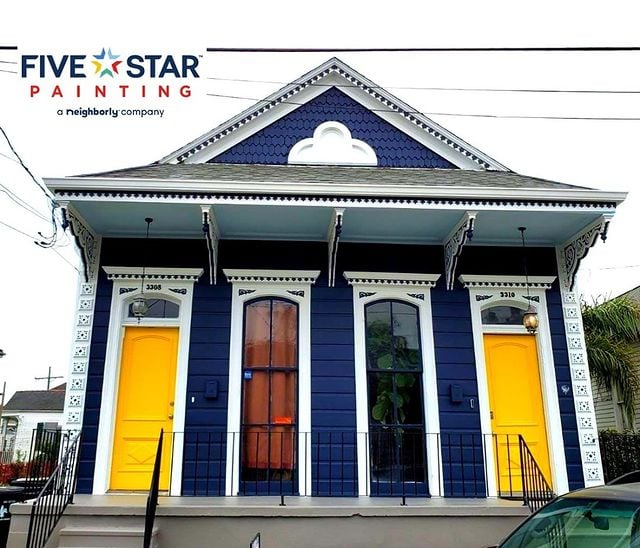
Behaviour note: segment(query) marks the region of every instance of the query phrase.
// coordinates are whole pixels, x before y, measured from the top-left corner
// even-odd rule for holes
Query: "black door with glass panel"
[[[371,495],[427,495],[423,387],[422,381],[423,373],[418,307],[402,302],[393,300],[371,302],[365,308],[368,404],[369,426],[369,457],[371,488]]]
[[[241,494],[292,494],[297,492],[297,393],[298,371],[298,304],[280,298],[270,297],[248,302],[244,309],[243,363],[242,367],[243,383],[241,433]]]

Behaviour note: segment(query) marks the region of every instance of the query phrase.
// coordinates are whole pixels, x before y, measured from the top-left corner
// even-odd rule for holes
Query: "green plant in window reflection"
[[[395,369],[396,373],[377,374],[376,399],[371,411],[373,419],[383,424],[395,424],[404,423],[406,419],[406,409],[411,400],[412,389],[416,382],[416,375],[412,373],[398,373],[398,369],[416,370],[419,366],[419,349],[408,348],[406,337],[393,335],[388,323],[381,321],[373,321],[367,327],[367,349],[371,366],[382,371]],[[395,376],[395,391],[392,383]]]

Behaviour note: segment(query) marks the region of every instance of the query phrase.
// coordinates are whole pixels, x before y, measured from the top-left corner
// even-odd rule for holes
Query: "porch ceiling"
[[[605,213],[614,213],[604,208],[526,208],[497,206],[493,209],[476,210],[472,205],[468,209],[456,204],[455,209],[439,207],[431,209],[427,206],[402,208],[359,206],[345,208],[340,241],[345,242],[377,242],[423,244],[442,244],[466,211],[479,211],[474,225],[473,245],[499,245],[520,244],[519,226],[527,226],[527,244],[548,246],[562,244]],[[132,201],[96,201],[84,199],[70,202],[95,232],[105,237],[142,237],[145,231],[144,217],[154,218],[151,232],[152,238],[202,238],[202,216],[200,204]],[[253,204],[227,204],[212,205],[221,239],[290,240],[325,241],[334,209],[329,205]]]

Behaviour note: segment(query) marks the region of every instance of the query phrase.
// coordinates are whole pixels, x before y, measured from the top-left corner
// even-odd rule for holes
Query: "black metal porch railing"
[[[521,462],[522,479],[522,483],[524,503],[529,507],[533,513],[555,497],[554,493],[551,487],[547,481],[525,441],[523,437],[519,434],[519,450]]]
[[[165,430],[161,429],[159,437],[156,455],[152,474],[151,483],[146,505],[145,518],[145,525],[143,543],[143,548],[150,548],[152,539],[153,529],[158,501],[162,455],[164,431]]]
[[[526,486],[531,500],[543,497],[545,491],[534,482],[532,472],[525,478],[522,472],[533,469],[528,456],[521,458],[519,436],[456,432],[432,434],[416,431],[380,430],[368,433],[327,430],[302,433],[280,432],[247,434],[222,431],[192,431],[172,434],[171,453],[179,446],[183,449],[181,472],[181,495],[186,496],[223,496],[232,491],[227,484],[227,457],[231,460],[229,480],[234,487],[233,495],[309,496],[358,496],[427,497],[435,494],[448,497],[484,497],[492,495],[524,501]],[[368,482],[359,486],[359,472],[364,471]],[[358,467],[358,454],[365,460],[364,469]],[[166,455],[166,463],[172,462],[173,456]],[[495,492],[489,490],[489,485],[495,485]]]
[[[32,454],[36,463],[31,470],[32,475],[28,479],[25,485],[26,490],[34,490],[36,486],[41,487],[32,505],[26,548],[42,548],[46,543],[51,533],[60,519],[68,504],[72,503],[76,485],[78,457],[81,436],[80,432],[67,432],[63,433],[56,431],[49,436],[45,434],[34,434],[35,453],[32,446]],[[42,458],[42,463],[37,464],[37,454],[55,458],[56,465],[43,485],[43,473],[48,470],[51,460]],[[52,441],[54,446],[44,445]],[[46,452],[43,447],[50,447]]]

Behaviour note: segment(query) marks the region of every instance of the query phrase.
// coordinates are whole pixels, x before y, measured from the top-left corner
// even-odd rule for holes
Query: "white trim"
[[[299,319],[298,346],[298,461],[299,494],[303,496],[310,495],[312,483],[311,450],[311,439],[305,434],[311,431],[311,287],[318,273],[311,277],[308,271],[270,271],[280,273],[273,279],[256,275],[246,281],[242,275],[231,276],[228,270],[223,270],[233,285],[230,339],[229,375],[229,400],[228,405],[226,471],[225,492],[226,496],[233,496],[238,493],[240,484],[240,444],[242,373],[244,306],[245,302],[263,297],[281,297],[298,304]],[[268,272],[255,270],[248,271],[232,270],[234,272]],[[299,276],[299,272],[307,272],[305,276]],[[281,278],[292,280],[285,283]]]
[[[472,276],[475,282],[486,280],[485,285],[469,286],[469,292],[478,392],[478,400],[482,435],[485,440],[492,434],[483,337],[484,333],[507,332],[524,336],[530,336],[524,327],[511,326],[507,329],[496,326],[482,326],[481,311],[486,308],[500,305],[515,306],[524,310],[530,305],[538,311],[539,325],[536,340],[547,435],[553,486],[556,493],[568,492],[568,483],[564,445],[558,397],[551,335],[549,325],[545,289],[556,277],[539,277],[538,287],[529,288],[528,295],[524,285],[524,277],[512,276]],[[486,470],[495,471],[495,459],[492,443],[486,445]],[[487,490],[489,496],[497,496],[496,479],[494,473],[487,473]],[[497,288],[515,289],[507,295],[500,291],[490,292]],[[500,285],[498,278],[505,281]],[[528,299],[527,295],[537,300]],[[529,277],[530,282],[535,277]]]
[[[377,166],[377,157],[375,151],[366,142],[353,138],[348,127],[338,121],[326,121],[317,126],[311,138],[306,138],[299,141],[289,150],[287,164],[321,165],[362,165]]]
[[[413,283],[406,282],[401,288],[383,283],[378,284],[350,282],[353,287],[355,373],[356,398],[356,414],[358,469],[358,484],[359,496],[368,496],[370,483],[368,456],[369,411],[367,387],[365,327],[365,306],[371,302],[388,299],[398,300],[416,306],[419,312],[419,319],[423,374],[423,399],[425,422],[425,432],[432,435],[426,439],[426,448],[429,492],[433,496],[440,496],[441,474],[438,435],[440,431],[436,368],[430,293],[430,286],[419,282]],[[382,279],[390,275],[389,273],[366,273],[374,274]],[[426,274],[422,276],[437,280],[440,275]],[[413,291],[420,292],[416,294],[408,293]],[[395,274],[403,278],[404,274]]]
[[[404,122],[404,132],[418,140],[428,139],[434,145],[438,145],[438,152],[454,164],[472,169],[486,169],[507,170],[502,165],[411,107],[338,59],[334,57],[300,77],[297,81],[282,88],[229,120],[161,159],[159,163],[166,163],[206,161],[230,148],[229,139],[234,143],[241,139],[236,134],[242,134],[244,138],[257,132],[261,128],[284,116],[304,103],[325,92],[328,86],[332,84],[366,108],[376,109],[376,114],[397,126]]]
[[[585,487],[601,485],[604,480],[602,461],[598,439],[598,431],[589,370],[579,296],[576,288],[570,289],[573,275],[567,272],[568,261],[566,255],[567,251],[566,246],[557,246],[556,255],[560,277],[560,291],[562,299],[562,308],[566,341],[571,377],[571,387],[575,411],[583,476]]]
[[[550,289],[553,283],[556,279],[556,276],[512,276],[490,275],[480,275],[463,274],[458,277],[465,288],[476,288],[480,287],[489,288],[514,288],[527,287],[527,281],[530,288]]]
[[[54,193],[64,190],[88,192],[93,191],[151,192],[171,192],[183,194],[204,193],[219,193],[226,194],[232,189],[237,193],[267,194],[326,195],[330,197],[351,196],[391,197],[416,199],[425,198],[458,199],[467,201],[459,205],[461,210],[478,209],[477,205],[467,202],[472,199],[525,201],[544,200],[546,207],[557,210],[560,204],[547,202],[573,201],[622,203],[629,193],[582,189],[474,187],[466,185],[453,186],[423,185],[401,183],[375,184],[368,182],[338,183],[312,182],[287,182],[203,179],[196,180],[172,179],[113,178],[99,177],[46,178],[46,185]],[[411,183],[411,173],[405,173],[406,183]],[[196,198],[193,203],[202,204],[202,198]],[[131,197],[119,197],[124,201],[130,201]],[[274,198],[268,197],[265,201],[275,202]],[[615,211],[613,207],[601,212]],[[73,196],[76,202],[81,196]],[[501,209],[500,205],[491,208]],[[104,197],[106,201],[112,197]],[[449,209],[452,204],[446,204]]]
[[[307,270],[265,270],[253,269],[249,270],[241,269],[222,269],[229,283],[260,283],[285,284],[296,283],[313,284],[321,272],[317,270],[313,271]]]
[[[434,287],[441,275],[437,274],[407,273],[373,272],[355,271],[345,271],[343,275],[349,284],[353,286],[358,285],[398,285],[409,286],[407,285],[419,286]]]
[[[139,284],[135,278],[135,271],[142,270],[134,267],[104,267],[105,271],[118,271],[123,274],[129,273],[129,279],[115,279],[113,283],[108,336],[103,377],[103,383],[93,483],[93,495],[105,494],[109,488],[110,473],[120,368],[120,361],[125,326],[132,323],[124,317],[129,301],[141,294]],[[185,423],[186,397],[193,290],[194,279],[191,275],[188,279],[169,279],[156,291],[143,294],[168,299],[180,304],[179,319],[141,319],[139,325],[150,325],[179,326],[179,331],[173,426],[174,432],[183,432]],[[184,437],[179,444],[177,435],[173,448],[170,494],[175,497],[181,494],[183,445]],[[185,290],[184,292],[169,292],[171,288]],[[156,269],[171,273],[172,269]],[[197,271],[194,269],[175,269],[176,271],[185,270]],[[134,325],[138,325],[137,319]]]
[[[163,280],[182,280],[196,282],[205,271],[201,268],[168,268],[146,267],[126,267],[104,266],[103,269],[108,276],[108,280],[119,280],[123,279],[134,280],[141,279],[144,274],[144,279]]]

